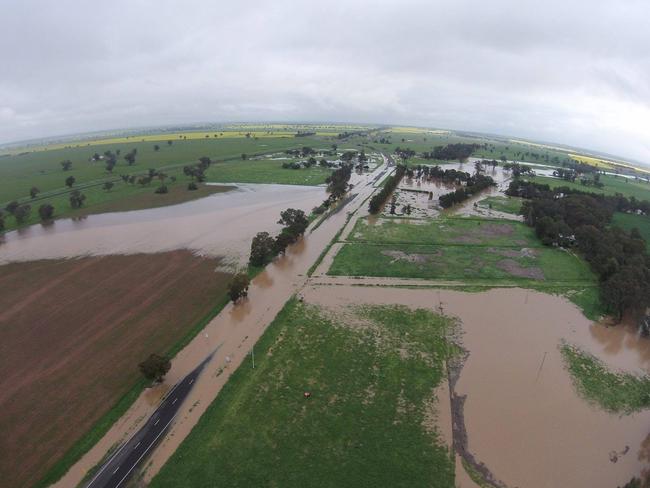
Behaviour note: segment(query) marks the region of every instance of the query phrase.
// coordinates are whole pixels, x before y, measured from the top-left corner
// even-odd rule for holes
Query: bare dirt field
[[[220,260],[197,257],[187,250],[163,253],[88,257],[71,260],[46,260],[0,265],[0,433],[0,452],[13,454],[0,456],[0,478],[3,486],[30,486],[41,478],[50,466],[131,388],[139,378],[137,364],[152,352],[164,353],[187,334],[191,327],[211,310],[223,295],[229,275],[215,270]]]

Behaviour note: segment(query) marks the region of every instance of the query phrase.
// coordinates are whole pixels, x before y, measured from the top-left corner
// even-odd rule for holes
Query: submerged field
[[[190,434],[152,482],[150,487],[207,486],[350,486],[427,486],[451,488],[455,486],[453,459],[436,426],[437,409],[436,389],[445,378],[444,363],[456,350],[446,339],[453,322],[428,311],[392,306],[354,307],[334,316],[315,306],[305,305],[293,299],[279,314],[255,347],[255,370],[248,359],[236,372]],[[303,396],[306,391],[312,394],[308,399]]]
[[[46,260],[0,266],[0,328],[3,338],[0,357],[0,442],[0,478],[5,486],[33,486],[49,468],[113,407],[119,398],[131,391],[135,384],[142,386],[137,364],[153,352],[166,353],[190,333],[194,326],[221,301],[229,275],[214,271],[219,260],[199,258],[186,251],[148,255],[90,257],[73,260]]]

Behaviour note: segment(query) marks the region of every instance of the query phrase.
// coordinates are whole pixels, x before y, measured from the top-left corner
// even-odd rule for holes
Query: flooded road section
[[[463,345],[469,353],[454,388],[456,395],[466,395],[463,409],[468,451],[488,468],[495,478],[507,487],[538,488],[564,487],[579,488],[613,488],[621,486],[650,466],[650,411],[624,416],[609,414],[579,397],[564,366],[558,346],[563,339],[596,355],[610,366],[634,372],[649,371],[650,341],[638,338],[634,332],[623,327],[609,328],[589,322],[574,305],[560,297],[519,289],[496,289],[481,293],[469,293],[452,291],[335,285],[321,286],[309,283],[302,292],[306,302],[333,308],[364,303],[382,305],[393,303],[425,308],[459,318]],[[457,480],[464,486],[473,486],[464,473],[458,473]],[[449,413],[439,416],[441,421],[449,422]],[[609,459],[615,453],[616,463]]]
[[[63,488],[77,485],[88,471],[96,465],[113,446],[125,440],[155,409],[157,400],[165,389],[174,384],[189,373],[209,354],[216,351],[212,359],[196,382],[195,386],[180,409],[176,420],[156,450],[152,453],[144,474],[145,481],[151,479],[188,434],[231,375],[239,366],[250,367],[251,348],[291,296],[304,286],[307,280],[306,273],[333,237],[347,222],[347,213],[357,211],[374,189],[373,182],[386,168],[384,163],[371,173],[353,176],[352,182],[355,186],[351,193],[354,197],[342,211],[335,212],[313,231],[308,230],[304,238],[288,248],[286,255],[278,258],[253,280],[249,289],[248,299],[236,305],[228,304],[172,361],[171,369],[165,378],[165,383],[154,392],[144,392],[129,410],[108,432],[55,486]],[[273,211],[272,221],[278,220],[277,211]],[[250,243],[245,245],[248,252]]]
[[[87,255],[150,253],[182,249],[188,249],[198,254],[212,257],[223,256],[232,264],[241,264],[247,259],[251,239],[257,232],[266,231],[275,234],[281,228],[277,222],[281,211],[290,207],[303,209],[308,215],[312,208],[320,204],[327,196],[324,188],[289,185],[266,185],[240,184],[231,191],[176,205],[136,211],[90,215],[81,219],[60,219],[47,226],[37,224],[21,230],[10,232],[0,238],[0,264],[16,261],[75,257]]]

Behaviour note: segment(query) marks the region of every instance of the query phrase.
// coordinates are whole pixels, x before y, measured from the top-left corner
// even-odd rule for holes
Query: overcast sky
[[[368,1],[344,0],[308,1],[166,0],[56,1],[0,0],[0,142],[88,131],[177,123],[237,121],[327,121],[408,124],[496,133],[581,146],[650,162],[650,2],[646,0],[445,1]]]

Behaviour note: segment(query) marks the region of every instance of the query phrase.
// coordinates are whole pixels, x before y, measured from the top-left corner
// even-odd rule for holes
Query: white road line
[[[118,488],[122,483],[129,475],[133,469],[137,466],[140,461],[146,454],[149,450],[155,443],[169,425],[175,418],[175,415],[166,425],[151,443],[145,450],[141,456],[137,460],[121,480],[115,486],[115,488]]]
[[[142,427],[132,434],[127,441],[123,443],[120,447],[109,459],[101,468],[86,487],[86,488],[90,488],[93,484],[99,477],[102,473],[119,454],[129,443],[133,438],[142,428]],[[176,383],[169,393],[168,391],[167,396],[171,395],[181,383]],[[164,403],[164,401],[157,407],[156,412],[160,409]]]
[[[142,443],[140,442],[138,442],[134,448],[134,450]]]
[[[155,427],[159,422],[160,418],[158,418],[154,424]]]
[[[118,466],[113,472],[113,474],[116,474],[120,467]]]
[[[172,402],[171,406],[172,405],[174,405],[176,403],[177,399],[176,397]]]
[[[194,381],[194,379],[191,379],[189,383],[191,385]]]

